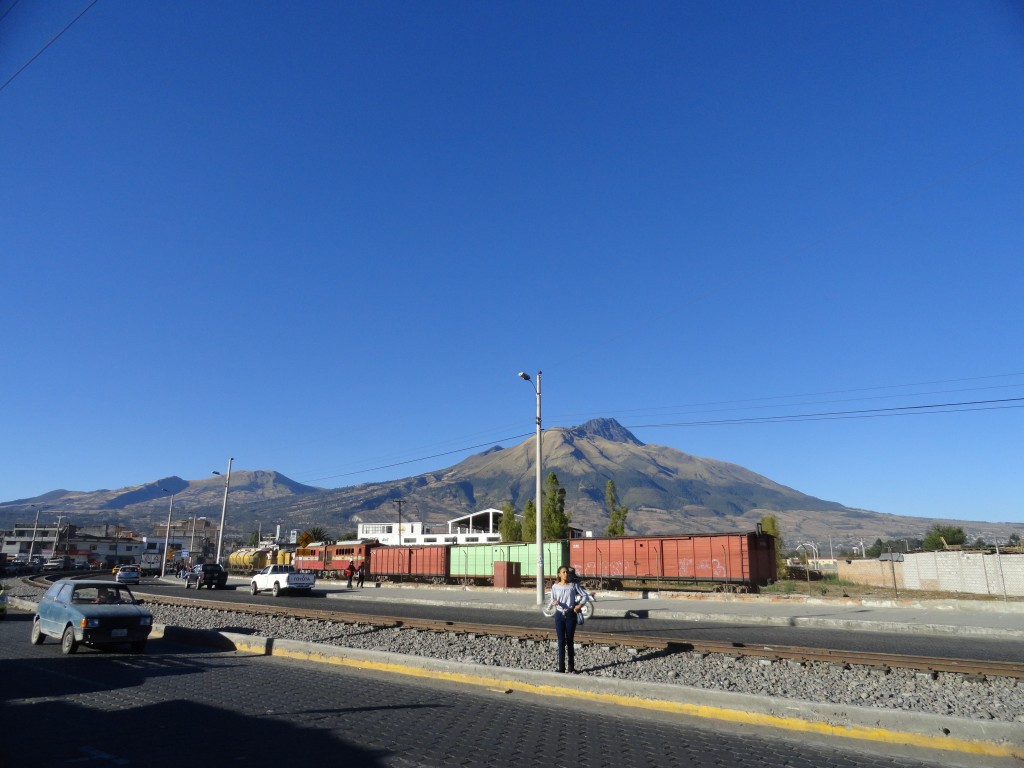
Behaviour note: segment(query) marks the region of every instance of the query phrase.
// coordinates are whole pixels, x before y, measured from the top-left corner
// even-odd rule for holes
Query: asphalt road
[[[627,618],[602,615],[599,600],[596,614],[584,627],[593,632],[639,635],[649,634],[661,638],[739,643],[747,645],[781,645],[969,660],[1019,662],[1021,658],[1021,641],[972,637],[936,636],[908,633],[859,632],[851,630],[736,623],[680,621],[651,618]],[[182,586],[148,581],[135,591],[201,599],[261,605],[292,605],[306,609],[364,613],[374,615],[442,620],[551,629],[553,623],[538,612],[469,607],[457,605],[414,604],[407,601],[415,590],[404,590],[401,601],[388,600],[387,589],[373,591],[374,600],[345,601],[343,589],[337,589],[338,599],[324,597],[324,590],[318,589],[314,597],[289,595],[275,599],[266,593],[252,597],[244,586],[222,590],[185,590]]]
[[[422,768],[445,766],[617,766],[765,768],[935,768],[954,765],[989,765],[961,755],[899,755],[899,747],[884,747],[886,754],[862,743],[801,734],[787,737],[753,728],[620,709],[548,697],[463,687],[455,684],[367,673],[152,640],[143,656],[86,649],[64,657],[55,641],[34,647],[29,641],[30,614],[14,612],[0,626],[0,718],[5,736],[0,751],[5,765],[97,766],[250,765],[292,765],[310,762],[367,767]]]

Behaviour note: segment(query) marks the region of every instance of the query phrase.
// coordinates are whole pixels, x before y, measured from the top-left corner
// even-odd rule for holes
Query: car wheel
[[[43,643],[45,639],[45,635],[42,632],[40,622],[37,618],[33,623],[31,634],[31,640],[32,644],[39,645]]]
[[[62,652],[66,655],[75,653],[77,651],[79,643],[76,641],[73,628],[69,626],[66,628],[62,637],[61,646]]]
[[[281,590],[279,583],[275,582],[272,589],[272,593],[274,597],[279,597]]]
[[[133,654],[139,654],[144,652],[146,645],[147,640],[140,640],[138,641],[134,641],[130,643],[130,649]]]
[[[250,591],[251,595],[256,595],[260,592],[259,591],[255,582],[252,582],[250,586]]]
[[[188,580],[185,580],[184,584],[184,588],[187,589],[191,588]]]

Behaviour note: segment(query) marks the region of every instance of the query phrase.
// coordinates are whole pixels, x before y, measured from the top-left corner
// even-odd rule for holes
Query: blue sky
[[[886,513],[1022,522],[1024,200],[1024,10],[1012,2],[398,3],[98,2],[53,40],[92,0],[0,0],[0,356],[0,499],[132,485],[174,474],[194,480],[225,469],[275,469],[301,482],[332,488],[446,467],[493,443],[513,444],[533,430],[534,394],[515,374],[543,370],[544,426],[572,426],[594,417],[616,417],[642,440],[741,465],[808,494]],[[968,407],[890,411],[880,409],[998,400]],[[776,417],[843,412],[843,418],[780,419]],[[767,416],[770,423],[719,423]]]

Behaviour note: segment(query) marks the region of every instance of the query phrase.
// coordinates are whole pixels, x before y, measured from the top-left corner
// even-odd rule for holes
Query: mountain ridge
[[[677,449],[643,443],[614,419],[595,419],[574,427],[553,427],[543,432],[543,474],[555,473],[566,492],[566,507],[575,526],[601,535],[608,521],[603,499],[608,479],[615,482],[620,502],[630,509],[626,531],[636,534],[698,533],[753,530],[764,515],[775,515],[787,541],[828,541],[830,535],[844,543],[922,536],[934,524],[961,524],[971,536],[1007,536],[1022,525],[900,516],[857,509],[805,494],[733,463],[689,455]],[[535,493],[535,435],[513,446],[495,445],[452,466],[410,477],[332,489],[304,485],[272,470],[236,470],[231,477],[227,530],[243,537],[258,525],[279,524],[285,529],[315,526],[351,531],[357,523],[396,520],[398,499],[403,500],[403,518],[436,525],[462,515],[511,502],[519,512]],[[90,519],[138,526],[155,525],[166,519],[170,492],[175,493],[175,510],[186,516],[220,516],[225,481],[220,476],[191,481],[171,476],[127,488],[92,492],[52,491],[37,498],[0,503],[0,520],[23,522],[33,504],[45,503],[81,524]]]

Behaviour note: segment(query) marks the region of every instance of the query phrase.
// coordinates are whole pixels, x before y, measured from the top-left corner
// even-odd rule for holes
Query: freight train
[[[582,538],[544,542],[544,579],[553,580],[560,565],[569,564],[586,586],[593,588],[706,585],[722,591],[753,591],[776,580],[777,572],[774,536],[759,532],[642,537]],[[377,581],[415,581],[442,584],[484,585],[493,583],[498,572],[513,574],[515,580],[536,581],[537,544],[525,542],[473,544],[403,545],[384,546],[373,540],[331,543],[319,542],[296,549],[293,562],[297,570],[314,573],[321,579],[339,578],[350,561],[357,568],[368,558],[370,578]]]

